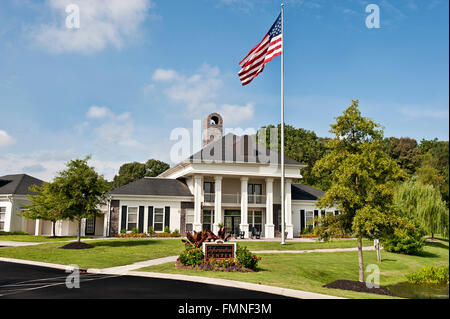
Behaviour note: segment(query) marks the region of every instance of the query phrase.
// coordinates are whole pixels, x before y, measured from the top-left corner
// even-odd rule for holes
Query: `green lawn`
[[[74,240],[78,238],[76,237],[68,237],[64,236],[58,237],[40,236],[28,235],[0,235],[0,241],[8,241],[29,242],[46,242],[63,241]],[[92,238],[90,237],[82,237],[85,238]]]
[[[341,279],[358,280],[357,252],[338,252],[333,253],[285,254],[262,254],[262,260],[260,264],[261,271],[254,273],[234,273],[197,271],[176,269],[172,263],[140,269],[144,271],[183,274],[237,280],[308,291],[352,298],[386,298],[386,296],[333,289],[323,288],[322,285]],[[410,256],[390,253],[382,251],[383,260],[379,265],[381,272],[381,285],[388,286],[394,293],[407,298],[444,298],[448,298],[448,287],[440,288],[415,287],[407,284],[404,275],[417,270],[427,265],[441,265],[449,263],[449,249],[448,242],[426,244],[424,252],[421,256]],[[365,265],[376,264],[376,255],[374,251],[364,252]]]
[[[119,266],[130,264],[141,261],[174,255],[178,255],[183,250],[183,245],[179,239],[112,239],[108,240],[89,241],[87,242],[95,247],[91,249],[77,250],[59,249],[67,243],[52,243],[29,246],[4,248],[0,248],[0,257],[5,257],[38,261],[67,265],[75,264],[83,268],[103,268]]]
[[[287,241],[285,245],[281,245],[279,241],[278,242],[258,241],[237,241],[238,244],[245,246],[250,250],[254,251],[267,250],[306,250],[315,249],[338,248],[357,248],[357,241],[353,239],[336,239],[328,242],[321,242],[317,241],[313,242],[293,242]],[[365,246],[369,246],[373,245],[373,241],[364,239],[362,244]]]

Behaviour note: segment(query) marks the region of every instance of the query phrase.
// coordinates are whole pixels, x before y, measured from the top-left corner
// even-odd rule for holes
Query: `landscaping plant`
[[[434,266],[428,266],[423,268],[416,272],[406,275],[406,277],[409,283],[414,284],[438,285],[449,285],[449,266],[445,265],[440,267]]]
[[[259,260],[261,260],[261,257],[258,258],[257,256],[252,253],[244,246],[237,245],[236,256],[236,258],[239,264],[244,267],[247,268],[254,270],[256,269],[258,264]]]
[[[201,264],[204,258],[204,255],[201,248],[195,247],[191,245],[187,246],[186,246],[185,250],[181,253],[178,259],[178,260],[182,265],[189,266],[197,266]]]

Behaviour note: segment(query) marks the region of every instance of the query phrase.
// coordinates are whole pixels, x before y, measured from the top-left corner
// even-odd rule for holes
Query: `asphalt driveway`
[[[0,262],[0,298],[12,298],[39,299],[62,298],[68,299],[75,298],[95,299],[110,298],[117,298],[124,299],[128,298],[163,299],[286,299],[282,296],[249,290],[176,280],[114,275],[94,274],[80,274],[80,288],[74,288],[70,289],[66,287],[66,279],[69,274],[64,271],[51,268],[4,262]]]

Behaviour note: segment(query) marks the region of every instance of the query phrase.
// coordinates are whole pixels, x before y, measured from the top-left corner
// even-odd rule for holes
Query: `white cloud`
[[[10,136],[6,131],[2,130],[0,130],[0,147],[3,147],[11,145],[15,143],[15,139]]]
[[[87,118],[92,119],[97,119],[104,118],[108,116],[112,115],[110,111],[107,107],[97,106],[93,105],[95,106],[91,106],[86,114]]]
[[[224,104],[219,111],[223,118],[224,122],[227,126],[233,125],[248,121],[248,119],[253,118],[254,114],[254,103],[248,103],[244,106]]]
[[[194,73],[189,75],[183,74],[172,69],[157,69],[152,76],[153,82],[144,86],[154,88],[155,83],[159,83],[167,87],[161,90],[170,101],[184,105],[188,116],[200,116],[212,112],[218,112],[223,115],[226,125],[232,125],[252,119],[254,115],[254,103],[248,103],[242,106],[235,104],[219,103],[216,101],[220,92],[222,91],[224,84],[222,80],[222,76],[218,67],[204,64]]]
[[[426,108],[424,107],[404,107],[399,111],[405,116],[411,118],[426,118],[437,119],[448,120],[449,118],[449,110],[447,109]]]
[[[66,168],[66,163],[72,159],[77,158],[82,158],[86,155],[80,155],[71,150],[54,151],[44,151],[22,154],[6,154],[0,155],[0,176],[10,174],[17,174],[26,173],[45,181],[51,181],[56,175],[59,172]],[[104,175],[107,179],[111,180],[118,171],[118,170],[123,163],[122,161],[106,160],[100,160],[95,157],[88,162],[100,173]]]
[[[167,82],[172,81],[178,78],[179,77],[178,73],[174,70],[168,69],[157,69],[154,73],[152,77],[153,80],[159,82],[159,81],[163,82]]]
[[[70,52],[88,54],[100,51],[110,45],[119,49],[123,47],[126,39],[132,38],[139,33],[139,28],[148,15],[148,11],[152,6],[151,0],[78,0],[74,2],[73,0],[47,0],[46,4],[56,18],[55,22],[38,26],[32,26],[30,34],[35,43],[44,49],[53,53],[63,53]],[[74,3],[80,8],[80,29],[68,29],[65,24],[67,15],[65,11],[67,5]]]

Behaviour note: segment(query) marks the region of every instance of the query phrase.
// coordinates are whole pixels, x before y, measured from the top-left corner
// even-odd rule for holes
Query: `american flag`
[[[251,50],[248,54],[239,64],[242,67],[238,74],[242,84],[244,86],[248,84],[260,73],[264,70],[265,64],[273,59],[273,58],[282,54],[282,46],[283,42],[282,35],[282,19],[280,14],[273,25],[260,43]]]

